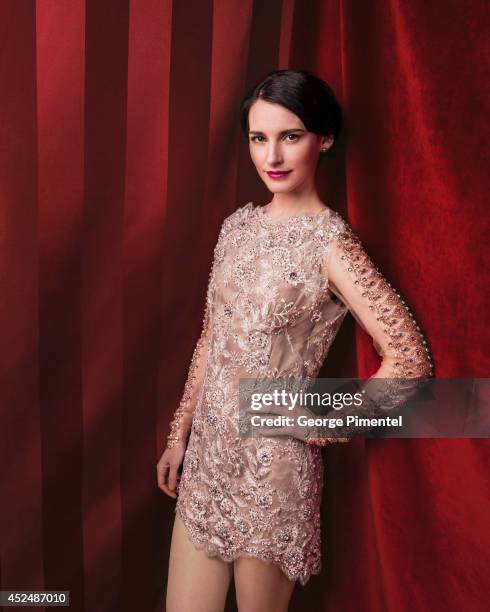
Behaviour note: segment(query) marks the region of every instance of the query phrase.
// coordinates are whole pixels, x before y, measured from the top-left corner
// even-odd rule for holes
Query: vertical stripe
[[[174,2],[172,10],[169,96],[167,210],[164,239],[164,265],[163,278],[164,296],[163,319],[164,333],[162,337],[161,356],[162,366],[160,396],[169,407],[170,414],[175,409],[184,384],[187,367],[182,365],[189,359],[199,332],[203,310],[203,297],[211,258],[209,253],[205,262],[201,256],[199,247],[202,234],[208,228],[201,225],[204,202],[203,197],[208,159],[210,100],[210,74],[212,39],[212,0],[185,2]]]
[[[83,232],[82,291],[82,353],[84,436],[83,508],[84,522],[84,559],[87,585],[86,596],[86,609],[122,609],[116,599],[120,567],[122,520],[131,520],[131,514],[126,516],[121,500],[121,453],[132,453],[134,448],[121,448],[124,358],[123,353],[123,234],[126,142],[127,70],[129,5],[127,0],[86,0],[85,134],[85,200]]]
[[[158,419],[164,416],[166,401],[159,398],[160,352],[161,333],[166,331],[162,324],[163,295],[161,286],[166,206],[168,143],[168,110],[169,94],[171,2],[156,0],[131,0],[130,9],[128,63],[128,95],[123,262],[124,307],[123,311],[124,351],[122,454],[122,484],[124,516],[121,610],[152,610],[157,594],[163,598],[164,577],[160,569],[166,566],[170,544],[172,504],[157,487],[155,466],[163,447],[163,434],[155,438]],[[162,505],[167,501],[167,513]]]
[[[208,228],[202,233],[201,250],[209,256],[214,248],[218,230],[224,218],[242,204],[237,193],[237,178],[239,158],[239,150],[247,147],[239,128],[239,104],[243,95],[246,76],[249,38],[253,5],[253,1],[229,0],[214,0],[213,24],[209,123],[209,141],[205,193],[205,204],[201,218],[201,226]],[[228,24],[233,21],[235,25],[231,29]]]
[[[0,336],[1,340],[0,363],[0,459],[1,463],[0,486],[0,548],[2,588],[44,588],[42,526],[44,491],[42,485],[43,468],[40,437],[41,419],[39,398],[38,311],[38,268],[36,98],[36,57],[35,2],[8,0],[0,3],[0,23],[2,27],[0,62],[0,175],[1,197],[0,220]]]
[[[70,590],[71,606],[83,610],[82,467],[82,445],[83,431],[81,395],[80,278],[80,239],[83,208],[83,124],[81,120],[83,108],[84,26],[84,3],[80,0],[71,0],[65,3],[50,0],[37,3],[38,112],[39,168],[39,237],[40,357],[44,490],[44,550],[46,585],[60,585]]]
[[[295,0],[283,0],[282,5],[280,35],[279,50],[278,69],[290,69],[291,53],[291,48],[292,30],[294,21],[295,7]]]
[[[281,20],[282,0],[274,0],[264,2],[254,0],[249,36],[247,65],[243,93],[247,92],[261,80],[271,71],[278,68],[280,42],[281,38]],[[246,201],[251,200],[259,204],[269,201],[270,193],[257,175],[256,169],[251,162],[248,147],[240,147],[239,169],[237,183],[237,194],[247,194]]]

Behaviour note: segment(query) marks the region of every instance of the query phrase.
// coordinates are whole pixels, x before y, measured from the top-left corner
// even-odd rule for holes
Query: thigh
[[[240,558],[234,561],[234,579],[238,608],[239,612],[286,612],[296,582],[289,580],[279,567],[253,558]]]
[[[233,570],[232,563],[228,563],[216,558],[210,558],[202,550],[197,550],[189,539],[184,525],[178,513],[175,516],[171,545],[166,602],[166,612],[218,612],[224,608]]]

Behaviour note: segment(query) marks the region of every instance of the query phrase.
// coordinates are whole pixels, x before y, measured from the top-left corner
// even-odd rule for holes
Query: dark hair
[[[332,89],[327,83],[318,77],[304,70],[276,70],[271,72],[257,85],[250,90],[240,104],[240,123],[242,131],[247,138],[249,127],[248,120],[249,110],[253,103],[258,99],[282,105],[300,118],[308,131],[324,136],[334,135],[334,142],[338,139],[342,122],[342,108],[336,99]]]

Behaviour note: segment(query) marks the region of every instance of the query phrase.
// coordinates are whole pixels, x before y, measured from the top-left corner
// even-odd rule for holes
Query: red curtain
[[[201,323],[212,251],[222,219],[247,201],[266,202],[269,196],[254,171],[238,126],[238,104],[245,91],[273,68],[305,68],[330,82],[345,110],[346,126],[335,157],[319,178],[320,195],[351,222],[384,275],[405,295],[430,343],[438,377],[486,377],[490,373],[486,294],[489,281],[481,251],[489,238],[487,219],[489,140],[482,129],[488,116],[488,3],[482,1],[226,0],[0,0],[0,302],[1,516],[0,589],[69,589],[72,611],[157,610],[163,605],[174,502],[156,487],[155,465],[163,449],[169,420],[178,402]],[[326,449],[323,573],[295,591],[291,610],[315,609],[328,611],[485,610],[489,591],[488,440],[363,440]],[[324,375],[370,375],[377,363],[370,340],[349,321],[344,324],[325,366]]]

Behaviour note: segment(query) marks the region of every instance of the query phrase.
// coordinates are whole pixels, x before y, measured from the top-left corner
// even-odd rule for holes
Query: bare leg
[[[166,604],[166,612],[223,612],[233,571],[232,563],[228,563],[216,558],[210,558],[203,551],[197,550],[189,539],[184,525],[179,515],[176,513],[173,529],[170,554]]]
[[[291,596],[295,585],[295,581],[290,581],[282,571],[277,566],[263,562],[257,559],[242,557],[234,561],[234,576],[236,595],[239,612],[287,612]]]

